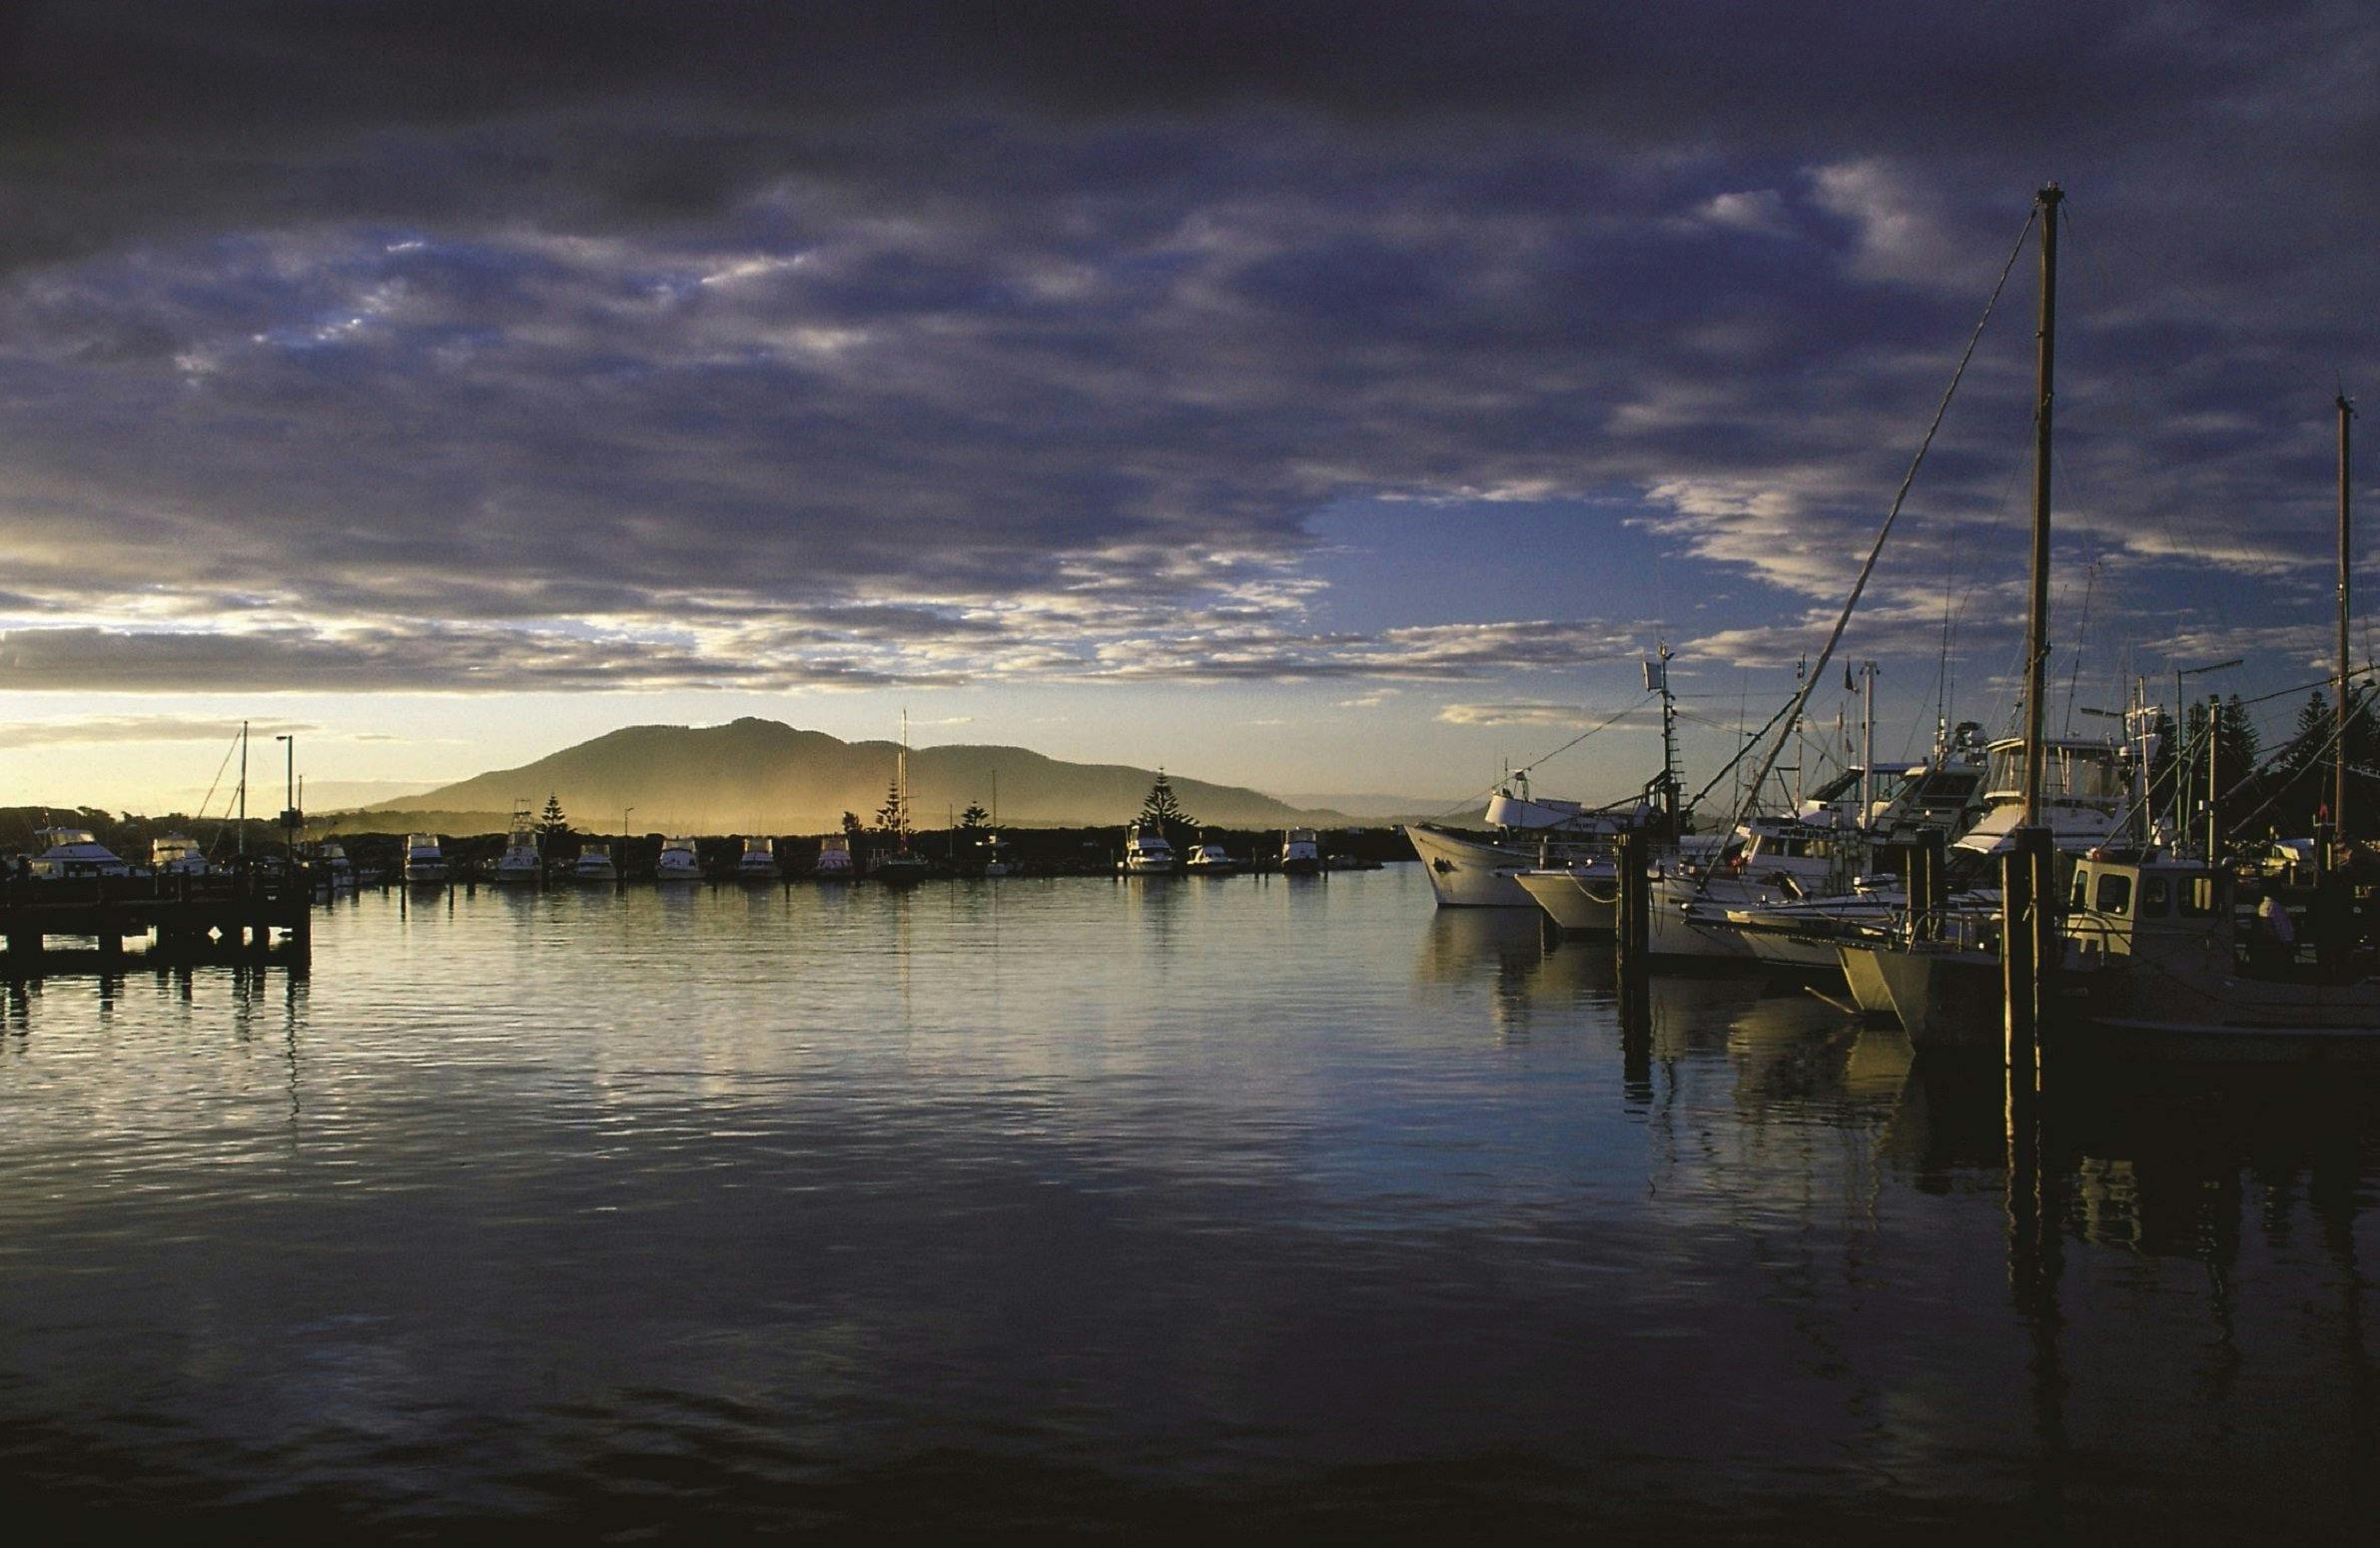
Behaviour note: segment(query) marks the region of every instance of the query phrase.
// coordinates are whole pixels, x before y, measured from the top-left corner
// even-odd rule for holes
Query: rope
[[[2039,213],[2037,205],[2029,211],[1932,420],[1928,426],[1818,661],[1790,705],[1791,716],[1797,721],[1816,684],[1825,676],[1826,669],[1849,623],[1958,388]],[[1741,825],[1783,751],[1787,737],[1781,735],[1736,811],[1727,831],[1732,832]]]
[[[1516,776],[1526,776],[1539,766],[1609,727],[1629,713],[1641,707],[1646,700],[1640,699],[1614,712],[1610,717],[1520,768],[1508,771],[1505,777],[1462,799],[1424,820],[1435,821],[1468,809],[1472,801],[1497,792],[1503,783]]]

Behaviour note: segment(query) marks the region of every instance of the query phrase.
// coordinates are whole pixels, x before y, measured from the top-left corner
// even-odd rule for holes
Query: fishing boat
[[[1529,794],[1526,774],[1519,774],[1497,789],[1488,801],[1482,819],[1488,830],[1484,835],[1431,823],[1409,824],[1402,830],[1421,861],[1438,907],[1525,908],[1535,906],[1533,898],[1513,878],[1521,871],[1573,864],[1607,854],[1614,838],[1631,825],[1628,817],[1572,802],[1538,799]]]
[[[38,830],[33,837],[43,850],[28,861],[30,876],[43,880],[72,880],[129,876],[133,867],[97,841],[94,831],[67,827],[52,827]]]
[[[1161,825],[1136,823],[1128,829],[1120,870],[1130,875],[1171,875],[1177,870],[1177,856]]]
[[[543,864],[536,830],[517,815],[505,848],[496,860],[492,874],[493,880],[500,885],[535,885],[542,880]]]
[[[589,843],[583,846],[571,869],[571,879],[576,883],[609,885],[618,882],[618,870],[607,843]]]
[[[1323,867],[1317,834],[1311,829],[1294,828],[1285,830],[1277,867],[1283,875],[1317,875]]]
[[[821,849],[813,867],[813,876],[820,881],[850,881],[854,874],[854,865],[848,836],[840,833],[826,835],[821,841]]]
[[[1240,863],[1226,852],[1219,844],[1203,841],[1190,851],[1184,862],[1185,873],[1192,876],[1225,877],[1236,874],[1241,868]]]
[[[441,884],[448,879],[448,866],[437,835],[416,833],[407,836],[402,863],[402,878],[406,883],[425,885]]]
[[[737,880],[749,883],[773,883],[781,878],[772,840],[761,836],[748,836],[743,839],[742,850],[736,865]]]
[[[665,838],[656,863],[655,881],[662,884],[696,883],[703,880],[703,873],[695,841],[689,837]]]

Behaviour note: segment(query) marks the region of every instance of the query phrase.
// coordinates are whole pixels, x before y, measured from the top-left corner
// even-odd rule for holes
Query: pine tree
[[[862,837],[866,830],[859,817],[853,812],[846,810],[841,816],[841,829],[847,838],[855,841]]]
[[[1165,772],[1161,769],[1146,799],[1138,820],[1142,825],[1159,828],[1172,843],[1182,842],[1196,825],[1195,821],[1180,804]]]
[[[902,837],[907,835],[906,809],[900,784],[896,777],[889,785],[887,798],[875,814],[878,830],[889,836]]]
[[[979,804],[971,804],[960,815],[961,826],[965,829],[980,829],[988,824],[989,814],[986,809]]]

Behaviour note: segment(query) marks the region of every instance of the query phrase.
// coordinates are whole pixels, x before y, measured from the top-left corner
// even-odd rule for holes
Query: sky
[[[2370,388],[2380,335],[2370,256],[2380,217],[2380,16],[2367,4],[509,4],[502,1],[11,5],[0,29],[0,800],[164,810],[206,790],[238,720],[295,737],[311,781],[434,781],[519,763],[620,725],[769,717],[850,737],[1008,743],[1293,793],[1458,797],[1608,721],[1538,773],[1539,792],[1611,799],[1659,767],[1639,660],[1668,644],[1692,790],[1793,690],[1795,660],[1820,646],[2045,180],[2062,185],[2051,725],[2184,665],[2246,658],[2191,685],[2261,696],[2277,733],[2325,669],[2333,626],[2336,394]],[[2004,725],[2023,608],[2036,270],[2018,258],[1843,650],[1880,663],[1881,749],[1922,752],[1939,714]],[[1831,675],[1812,712],[1831,730],[1844,699]]]

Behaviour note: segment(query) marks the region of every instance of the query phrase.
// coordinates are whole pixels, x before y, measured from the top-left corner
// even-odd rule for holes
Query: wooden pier
[[[170,965],[200,962],[282,962],[303,967],[311,957],[311,908],[317,881],[310,871],[194,876],[140,876],[61,880],[13,877],[0,884],[0,977],[21,979],[76,966],[108,968],[140,962]],[[89,940],[96,946],[56,950],[52,940]]]

